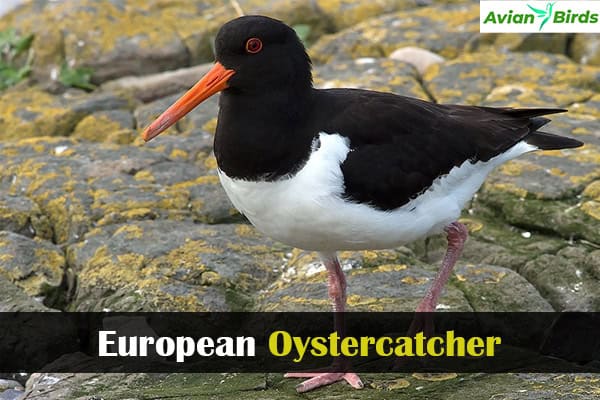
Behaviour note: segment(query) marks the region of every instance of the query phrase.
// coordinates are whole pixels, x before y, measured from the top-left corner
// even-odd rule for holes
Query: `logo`
[[[593,1],[559,0],[551,2],[545,1],[497,1],[480,1],[480,31],[494,33],[511,32],[515,33],[522,32],[528,33],[545,32],[550,33],[585,32],[589,33],[600,32],[600,1]]]
[[[541,31],[543,27],[548,21],[552,16],[552,9],[555,3],[548,3],[546,4],[546,8],[545,10],[541,10],[531,6],[531,5],[527,4],[528,7],[537,14],[538,17],[543,19],[540,25],[539,31]]]

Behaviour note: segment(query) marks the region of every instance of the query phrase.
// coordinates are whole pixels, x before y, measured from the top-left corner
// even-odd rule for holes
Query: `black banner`
[[[430,329],[411,335],[407,334],[415,313],[344,313],[345,332],[334,331],[334,313],[57,313],[0,313],[0,372],[283,372],[322,369],[351,369],[356,372],[383,372],[393,370],[405,372],[600,372],[600,313],[452,313],[418,314],[419,321]]]

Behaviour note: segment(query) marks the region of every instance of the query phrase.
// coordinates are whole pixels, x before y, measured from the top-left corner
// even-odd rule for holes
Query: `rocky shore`
[[[30,50],[34,53],[30,77],[0,93],[0,311],[328,311],[324,271],[314,254],[287,247],[262,236],[233,209],[218,181],[212,143],[217,113],[217,98],[212,98],[158,139],[144,145],[138,132],[202,75],[212,60],[212,41],[220,25],[240,12],[278,17],[302,32],[313,62],[316,87],[357,87],[393,92],[437,102],[501,106],[539,106],[567,108],[569,113],[555,115],[548,131],[577,138],[586,144],[578,149],[529,154],[495,171],[462,216],[472,235],[441,302],[445,311],[600,311],[600,34],[480,34],[478,1],[396,0],[392,1],[176,0],[82,0],[66,2],[31,1],[0,18],[0,32],[14,27],[22,35],[35,34]],[[275,374],[40,374],[0,377],[0,400],[33,399],[297,399],[293,382]],[[600,399],[598,374],[506,374],[364,374],[369,387],[359,392],[339,384],[306,394],[305,398],[408,399]],[[435,273],[444,249],[444,238],[440,236],[392,250],[341,253],[349,284],[350,311],[412,311]],[[63,66],[90,69],[94,91],[68,87],[56,77]]]

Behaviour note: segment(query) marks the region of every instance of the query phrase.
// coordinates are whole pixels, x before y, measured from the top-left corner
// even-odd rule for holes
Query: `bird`
[[[248,15],[231,20],[222,26],[215,37],[215,62],[209,72],[142,132],[145,142],[153,139],[209,97],[220,92],[218,119],[214,140],[214,149],[220,182],[233,205],[263,234],[291,246],[318,253],[328,273],[328,294],[333,307],[335,329],[343,333],[347,283],[336,253],[342,250],[368,250],[394,248],[434,234],[446,233],[447,249],[438,272],[416,312],[432,312],[468,237],[467,227],[458,221],[462,210],[494,168],[523,154],[538,150],[553,150],[580,147],[583,142],[539,130],[550,121],[545,115],[567,111],[555,108],[518,108],[439,104],[396,94],[349,88],[319,89],[313,86],[311,61],[302,42],[293,29],[283,22],[266,16]],[[343,380],[358,390],[364,386],[359,376],[337,359],[339,368],[329,371],[288,373],[286,377],[308,378],[296,387],[300,393]]]

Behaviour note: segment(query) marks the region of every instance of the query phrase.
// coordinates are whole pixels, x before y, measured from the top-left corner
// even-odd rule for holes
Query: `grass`
[[[31,71],[31,66],[33,59],[33,53],[30,48],[34,38],[33,34],[22,36],[16,33],[14,27],[0,32],[0,90],[3,90],[18,83],[28,77]]]
[[[25,79],[31,74],[34,52],[31,46],[35,38],[33,34],[24,35],[17,33],[16,29],[10,28],[0,32],[0,91],[4,90],[19,83]],[[67,62],[63,62],[60,69],[58,79],[60,83],[67,87],[74,87],[89,91],[94,90],[96,86],[91,83],[91,79],[93,72],[92,68],[78,67],[76,68],[69,66]]]

